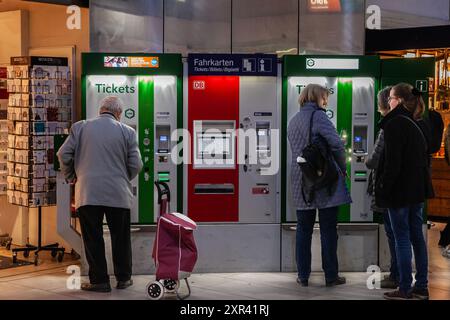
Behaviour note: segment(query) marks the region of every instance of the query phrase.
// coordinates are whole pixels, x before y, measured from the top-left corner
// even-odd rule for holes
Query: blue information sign
[[[277,76],[277,55],[253,54],[189,54],[188,59],[189,75],[217,75],[250,76]]]

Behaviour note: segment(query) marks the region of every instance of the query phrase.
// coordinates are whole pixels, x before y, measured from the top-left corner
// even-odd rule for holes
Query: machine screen
[[[355,154],[365,154],[368,152],[367,139],[367,133],[368,129],[367,126],[355,126],[354,129],[354,144],[353,148]]]
[[[170,126],[168,125],[157,125],[156,128],[156,137],[157,149],[156,149],[158,153],[169,153],[170,145],[169,134],[170,136]]]
[[[204,158],[205,156],[210,157],[227,158],[227,156],[231,154],[230,145],[231,147],[231,135],[227,133],[217,134],[210,134],[205,133],[198,135],[198,148],[199,158]]]

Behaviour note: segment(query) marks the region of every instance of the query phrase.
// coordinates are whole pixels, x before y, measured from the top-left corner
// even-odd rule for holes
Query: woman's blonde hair
[[[328,98],[329,94],[329,93],[328,89],[323,86],[316,84],[309,84],[307,87],[302,90],[299,99],[299,103],[302,108],[306,103],[315,103],[319,105],[320,102]]]

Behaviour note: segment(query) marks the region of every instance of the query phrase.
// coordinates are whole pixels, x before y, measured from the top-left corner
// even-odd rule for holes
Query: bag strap
[[[427,149],[428,151],[428,143],[422,130],[415,121],[411,119],[411,118],[404,115],[400,115],[401,118],[404,118],[408,120],[417,128],[421,135]]]

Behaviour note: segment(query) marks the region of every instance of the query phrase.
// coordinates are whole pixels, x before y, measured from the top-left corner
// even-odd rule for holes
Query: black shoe
[[[388,277],[382,280],[381,281],[381,288],[386,289],[397,289],[399,285],[398,281],[393,280]]]
[[[342,285],[346,283],[346,278],[344,277],[338,277],[336,280],[328,282],[330,281],[327,281],[326,283],[326,287],[333,287],[338,285]]]
[[[85,283],[81,285],[81,290],[86,291],[96,292],[100,292],[104,293],[111,292],[111,287],[110,283],[95,284]]]
[[[412,291],[412,295],[416,298],[420,300],[429,300],[429,293],[428,289],[421,289],[414,287]]]
[[[407,294],[399,290],[396,290],[396,291],[384,293],[384,299],[389,300],[418,300],[410,293],[411,294]]]
[[[299,284],[303,287],[308,287],[309,285],[308,280],[300,280],[300,278],[296,278],[298,279],[296,280],[298,284]]]
[[[116,289],[125,289],[133,285],[133,281],[131,278],[130,280],[124,281],[118,281],[117,284]]]

